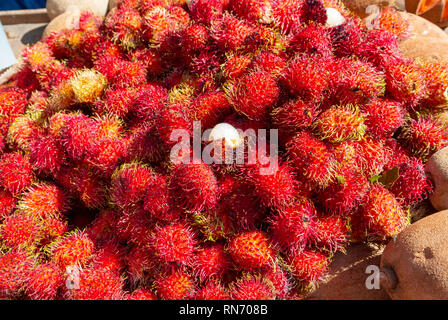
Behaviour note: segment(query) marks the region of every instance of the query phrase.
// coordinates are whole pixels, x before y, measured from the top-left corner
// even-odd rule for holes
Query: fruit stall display
[[[412,34],[407,21],[394,8],[383,8],[377,25],[371,27],[336,0],[122,0],[104,17],[82,10],[76,27],[55,32],[23,50],[19,69],[0,89],[0,295],[1,299],[302,299],[325,275],[334,255],[353,243],[387,243],[411,223],[411,209],[432,193],[434,187],[423,166],[434,153],[448,145],[448,131],[437,115],[447,109],[448,66],[440,62],[428,62],[403,56],[398,43]],[[204,131],[224,122],[239,130],[278,129],[279,159],[277,170],[270,170],[257,155],[254,163],[235,164],[177,163],[169,156],[177,142],[170,138],[174,130],[183,130],[193,136],[193,122],[199,120]],[[67,278],[75,281],[76,289],[67,284]],[[215,143],[228,142],[225,134]],[[179,156],[189,158],[190,151]]]

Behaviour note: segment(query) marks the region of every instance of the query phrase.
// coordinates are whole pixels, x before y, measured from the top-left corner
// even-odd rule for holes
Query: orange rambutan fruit
[[[233,80],[239,78],[246,73],[247,70],[252,61],[252,59],[246,55],[231,55],[227,57],[226,62],[222,65],[222,69],[223,75],[227,80]]]
[[[52,261],[53,261],[62,267],[77,265],[81,265],[85,263],[91,256],[93,252],[94,248],[94,244],[90,238],[88,237],[86,233],[78,231],[74,231],[67,234],[62,238],[58,239],[49,246],[51,247]]]
[[[276,251],[268,235],[260,231],[246,231],[238,234],[233,237],[228,244],[228,252],[237,265],[244,270],[257,270],[270,265],[274,259]]]
[[[12,87],[8,87],[10,88],[5,88],[0,90],[0,116],[17,116],[24,113],[26,109],[27,101],[27,97],[25,93],[20,89]]]
[[[366,105],[362,106],[362,110],[364,115],[364,122],[367,127],[368,132],[375,137],[380,138],[390,136],[404,123],[404,117],[403,106],[399,102],[388,99],[383,99],[381,100],[375,100]]]

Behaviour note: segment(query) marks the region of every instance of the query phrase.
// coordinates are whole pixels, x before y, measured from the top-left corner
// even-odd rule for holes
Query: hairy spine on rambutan
[[[356,159],[357,157],[358,166],[363,172],[369,176],[379,175],[383,170],[384,166],[386,163],[385,151],[383,143],[381,141],[377,141],[367,134],[365,134],[363,138],[359,141],[355,141]]]
[[[0,295],[14,298],[24,292],[35,261],[33,257],[20,250],[9,250],[9,251],[0,253]]]
[[[57,265],[51,262],[43,263],[33,268],[29,275],[29,279],[26,286],[26,292],[32,299],[37,300],[52,300],[56,298],[59,290],[65,283],[64,274],[63,270]]]
[[[308,24],[313,23],[325,25],[327,18],[327,14],[324,6],[321,0],[304,0],[301,4],[299,16],[301,21],[299,22]]]
[[[155,254],[163,263],[170,264],[188,265],[192,262],[196,248],[196,242],[194,233],[189,227],[181,224],[173,224],[162,227],[158,227],[152,237],[152,246],[154,249]]]
[[[216,41],[219,47],[225,51],[241,49],[244,45],[246,39],[254,32],[254,28],[243,20],[241,20],[229,14],[222,15],[222,17],[212,21],[211,24],[210,30],[212,38]]]
[[[321,248],[330,252],[343,251],[345,247],[349,241],[349,229],[348,222],[343,218],[337,215],[332,216],[321,216],[316,219],[315,229],[315,233],[313,241],[317,248]]]
[[[363,224],[368,231],[369,235],[375,238],[383,239],[395,236],[407,226],[409,222],[406,214],[403,210],[393,194],[379,184],[375,184],[370,189],[368,197],[361,210],[362,214],[361,218]]]
[[[51,247],[52,260],[59,265],[64,268],[68,266],[71,266],[85,263],[90,257],[94,249],[94,244],[90,238],[88,237],[86,233],[77,231],[66,234],[63,238],[59,239],[50,245]]]
[[[229,257],[225,251],[224,246],[220,244],[209,246],[199,249],[195,257],[194,264],[194,271],[197,276],[201,282],[207,281],[213,279],[220,279],[229,269],[232,263]]]
[[[228,250],[230,255],[237,265],[244,270],[257,270],[270,265],[274,259],[275,253],[274,247],[269,237],[265,233],[258,231],[248,231],[237,234],[229,243]]]
[[[17,200],[10,192],[3,189],[0,189],[0,219],[2,219],[10,215],[15,207],[17,202]]]
[[[291,268],[293,274],[296,279],[306,284],[310,284],[314,283],[323,277],[328,268],[329,260],[327,256],[317,251],[313,251],[309,249],[306,249],[302,251],[298,251],[294,253],[288,257],[287,261]]]
[[[392,135],[398,127],[402,125],[404,121],[404,117],[403,106],[397,101],[386,99],[372,101],[368,104],[361,107],[365,118],[364,122],[370,134],[378,138],[383,138]]]
[[[313,125],[313,127],[317,134],[322,140],[326,140],[332,143],[336,143],[347,140],[359,140],[363,137],[365,130],[364,118],[356,106],[348,105],[343,106],[334,106],[319,115]]]
[[[193,279],[183,270],[176,270],[164,275],[160,275],[155,281],[155,285],[157,294],[161,299],[166,300],[181,300],[190,299],[194,296],[197,289]]]
[[[398,166],[399,177],[387,189],[394,194],[397,199],[404,205],[412,205],[422,200],[432,193],[433,187],[431,182],[426,175],[423,163],[420,159],[412,158],[408,161]]]
[[[200,162],[201,163],[179,164],[174,167],[171,173],[169,186],[178,196],[179,204],[188,210],[193,211],[200,211],[204,209],[212,209],[217,205],[218,189],[217,180],[212,170],[204,163]]]
[[[312,24],[305,27],[294,34],[289,44],[291,50],[298,53],[311,54],[317,54],[323,56],[332,56],[332,48],[330,35],[329,30],[320,25]]]
[[[141,40],[139,34],[142,30],[143,24],[143,20],[138,11],[133,8],[124,6],[112,10],[107,16],[104,22],[106,28],[111,32],[113,41],[119,43],[123,48],[128,49],[133,49],[138,45]]]
[[[196,300],[230,300],[230,297],[226,289],[224,288],[222,284],[216,281],[209,281],[200,289],[195,297]]]
[[[244,115],[253,120],[261,120],[267,117],[268,114],[272,109],[279,97],[280,91],[276,81],[272,76],[264,72],[252,72],[233,83],[229,84],[226,91],[227,97],[237,112]]]
[[[275,300],[275,289],[270,281],[259,275],[255,275],[247,274],[230,284],[230,293],[233,300]]]
[[[273,119],[274,124],[283,130],[287,130],[290,134],[294,134],[299,130],[303,128],[309,127],[315,119],[318,113],[318,107],[316,104],[304,102],[304,101],[300,99],[296,99],[288,102],[280,106],[273,110],[271,114]]]
[[[0,225],[0,235],[5,245],[11,248],[24,248],[29,249],[33,247],[39,241],[41,237],[41,224],[35,219],[31,217],[24,215],[19,214],[15,214],[5,218],[2,225]]]
[[[399,135],[399,138],[412,154],[425,160],[434,153],[448,144],[448,132],[445,125],[436,119],[421,116],[416,119],[411,119],[403,125],[402,130]]]
[[[252,22],[269,23],[272,21],[272,11],[271,2],[268,0],[229,0],[229,7],[234,13],[243,18],[247,20]]]
[[[19,194],[28,187],[30,186],[34,177],[32,169],[31,164],[27,156],[22,155],[22,153],[6,153],[0,157],[0,185],[5,189],[15,196]]]
[[[63,150],[61,145],[57,139],[50,135],[41,135],[38,139],[34,139],[33,143],[30,146],[30,161],[32,165],[38,172],[46,174],[53,174],[57,172],[66,162],[64,150]]]
[[[334,161],[328,148],[325,143],[319,140],[307,131],[301,131],[288,142],[286,146],[290,160],[297,169],[300,174],[321,186],[325,186],[333,179],[334,171]]]
[[[110,89],[104,92],[104,99],[96,102],[94,110],[100,115],[115,115],[121,118],[125,118],[131,110],[131,108],[134,103],[136,93],[133,88],[120,88],[116,89]]]
[[[278,242],[280,246],[286,249],[303,249],[315,233],[315,219],[317,212],[313,203],[311,200],[304,197],[299,197],[294,202],[289,205],[279,209],[277,209],[269,219],[269,224],[274,240]]]
[[[201,126],[204,130],[209,128],[213,128],[220,120],[230,113],[231,108],[223,92],[215,91],[217,92],[209,92],[199,95],[193,102],[188,109],[189,118],[194,121],[201,121]]]

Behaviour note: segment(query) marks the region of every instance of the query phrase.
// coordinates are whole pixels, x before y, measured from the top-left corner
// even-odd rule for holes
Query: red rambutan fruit
[[[402,130],[399,135],[399,137],[407,148],[412,154],[425,160],[438,150],[446,146],[448,142],[447,129],[439,120],[428,117],[420,117],[417,119],[412,119],[403,125]]]
[[[210,24],[210,22],[222,16],[226,7],[228,0],[193,0],[189,5],[190,12],[191,16],[196,22],[208,25]]]
[[[384,166],[386,162],[385,153],[385,149],[383,143],[379,141],[376,141],[366,134],[361,140],[355,142],[355,147],[357,155],[357,159],[358,167],[365,173],[369,176],[378,175],[383,171]]]
[[[409,21],[403,17],[395,8],[391,7],[385,7],[381,9],[381,10],[378,22],[379,22],[379,28],[386,30],[394,35],[399,39],[404,39],[410,36],[411,33]]]
[[[126,256],[127,264],[128,277],[132,284],[142,283],[149,278],[155,275],[156,269],[156,265],[154,257],[154,253],[152,248],[148,246],[134,246],[129,252]]]
[[[123,160],[126,162],[142,161],[151,163],[160,161],[165,156],[166,150],[154,124],[144,123],[141,125],[132,129],[127,137],[126,153]]]
[[[201,121],[201,127],[204,129],[212,128],[223,118],[228,114],[231,110],[230,106],[224,94],[218,91],[219,92],[209,92],[199,95],[193,102],[189,108],[187,112],[191,120],[196,121]]]
[[[0,116],[11,116],[23,114],[25,111],[27,103],[27,97],[25,93],[21,90],[17,88],[12,87],[0,90]]]
[[[327,256],[317,251],[313,251],[309,249],[304,249],[306,250],[296,252],[291,255],[287,259],[292,271],[292,273],[297,280],[304,282],[307,284],[316,282],[322,277],[323,277],[328,268],[329,260]]]
[[[237,15],[242,18],[252,22],[269,23],[272,21],[272,11],[271,2],[268,0],[229,0],[229,9],[233,11]]]
[[[194,262],[194,271],[197,276],[201,282],[206,281],[212,279],[220,279],[229,269],[232,263],[229,257],[225,251],[224,246],[220,244],[210,246],[199,249]]]
[[[140,288],[135,290],[126,297],[127,300],[158,300],[156,295],[150,290],[148,289]]]
[[[149,49],[145,47],[141,47],[129,53],[129,57],[130,61],[140,63],[145,69],[148,76],[156,77],[162,74],[164,70],[163,60],[161,54],[157,51],[153,49]]]
[[[191,277],[185,272],[181,270],[177,270],[165,275],[160,275],[158,279],[156,279],[155,284],[157,294],[161,299],[166,300],[181,300],[190,299],[195,296],[196,289],[196,285]]]
[[[62,238],[51,244],[52,260],[56,263],[62,267],[77,265],[85,263],[90,257],[93,252],[94,248],[94,244],[87,234],[83,232],[76,231],[67,234]]]
[[[278,164],[269,164],[266,166],[256,166],[248,171],[248,175],[247,178],[254,187],[255,193],[261,201],[263,205],[275,208],[281,207],[292,201],[299,191],[299,183],[294,177],[292,168],[286,163],[280,163]]]
[[[22,57],[25,64],[29,66],[34,73],[41,73],[45,71],[48,67],[55,59],[52,52],[50,48],[46,43],[42,42],[38,42],[32,46],[25,48],[22,53]]]
[[[257,71],[244,76],[235,83],[227,88],[227,97],[237,112],[244,115],[253,120],[260,120],[267,117],[268,114],[272,109],[279,97],[280,91],[276,81],[272,76],[264,72],[257,72]]]
[[[315,207],[312,201],[303,197],[298,197],[294,203],[277,210],[269,219],[269,223],[273,238],[276,241],[284,248],[302,248],[309,242],[310,237],[314,235],[316,211]]]
[[[378,69],[383,70],[388,66],[394,64],[399,65],[403,63],[398,44],[398,40],[396,36],[385,30],[377,29],[372,29],[366,35],[361,43],[356,43],[355,54],[360,57],[365,59],[377,67]]]
[[[332,143],[336,143],[347,140],[359,140],[363,137],[365,130],[364,118],[357,107],[352,105],[346,105],[344,106],[334,106],[319,115],[313,125],[314,129],[319,137]]]
[[[170,182],[170,187],[177,196],[180,204],[188,210],[193,211],[201,211],[204,209],[210,209],[216,206],[218,194],[218,189],[217,180],[213,172],[205,163],[202,162],[197,164],[193,163],[189,164],[179,164],[174,167],[171,173]]]
[[[398,166],[408,161],[410,156],[409,152],[394,138],[387,138],[384,143],[385,159],[386,161],[384,166],[384,170],[389,170],[396,166]]]
[[[275,257],[275,249],[269,238],[265,233],[258,231],[247,231],[238,234],[229,242],[228,247],[229,253],[236,264],[244,270],[256,270],[270,265]]]
[[[192,212],[190,217],[191,219],[191,223],[195,228],[195,229],[200,231],[204,238],[210,241],[216,242],[216,241],[230,238],[236,231],[237,225],[235,219],[226,207],[227,206],[218,206],[217,210],[212,210],[204,212]]]
[[[422,71],[424,75],[427,86],[428,93],[426,98],[422,104],[428,107],[432,110],[436,110],[445,109],[448,102],[448,68],[445,64],[441,63],[433,63],[427,62],[422,65]]]
[[[174,224],[162,227],[158,227],[152,237],[152,244],[156,256],[163,262],[168,264],[173,263],[184,265],[191,263],[196,249],[195,250],[196,243],[195,236],[192,230],[187,226],[180,224]]]
[[[155,119],[160,113],[164,108],[165,105],[168,101],[168,94],[167,90],[159,86],[151,84],[148,84],[139,89],[134,103],[133,110],[136,114],[138,118],[147,121],[151,121]]]
[[[404,117],[403,106],[397,101],[386,99],[375,100],[362,107],[362,110],[365,117],[364,122],[370,134],[375,137],[382,138],[392,135],[404,122]]]
[[[335,95],[337,99],[343,103],[362,104],[374,98],[384,95],[385,89],[385,82],[384,75],[380,72],[371,64],[360,60],[342,59],[334,63],[338,74],[335,80]]]
[[[427,86],[422,68],[413,62],[397,62],[388,64],[386,70],[386,88],[392,97],[402,102],[408,108],[412,108],[418,105],[419,102],[428,95]]]
[[[233,300],[274,300],[275,298],[274,289],[272,284],[267,280],[259,276],[246,275],[232,283],[230,286],[231,296]]]
[[[0,253],[0,293],[8,297],[13,297],[23,291],[25,288],[34,263],[34,259],[20,250],[11,250],[4,253]]]
[[[304,0],[301,4],[299,16],[299,22],[307,24],[313,23],[318,24],[325,25],[327,19],[327,15],[326,10],[321,0]]]
[[[40,237],[40,233],[41,225],[34,218],[24,215],[18,214],[7,216],[0,227],[0,234],[3,241],[5,245],[11,248],[25,247],[27,248],[31,247],[39,241]]]
[[[76,161],[80,161],[84,159],[90,152],[91,147],[94,140],[95,124],[94,120],[88,117],[83,114],[78,114],[71,116],[65,121],[65,125],[62,130],[61,135],[61,142],[65,149],[67,153],[72,159]]]
[[[31,299],[38,300],[52,300],[56,298],[58,293],[59,288],[63,286],[65,282],[63,270],[57,265],[52,262],[40,264],[33,268],[29,275],[29,279],[26,286],[26,292]]]
[[[332,180],[334,172],[334,161],[328,148],[325,143],[317,139],[309,131],[301,131],[289,141],[286,146],[292,164],[297,168],[298,172],[315,183],[324,186]]]
[[[64,296],[69,300],[121,300],[124,294],[122,290],[124,285],[123,279],[117,274],[107,269],[96,267],[89,267],[80,271],[79,280],[79,289],[68,289]]]
[[[224,287],[219,282],[215,281],[208,281],[204,286],[204,287],[199,290],[195,298],[197,300],[230,300],[230,297],[228,293]]]
[[[58,217],[65,213],[68,208],[68,200],[64,192],[57,186],[50,184],[37,184],[39,185],[32,186],[23,196],[17,208],[22,212],[32,217],[45,219],[49,217]]]
[[[326,58],[321,57],[317,55],[305,56],[298,55],[292,60],[289,63],[283,72],[282,79],[291,94],[295,96],[301,96],[305,101],[318,100],[322,95],[324,91],[328,89],[329,85],[329,78],[330,76],[328,63]]]
[[[332,47],[330,35],[329,30],[320,25],[312,24],[305,27],[294,34],[289,44],[291,49],[296,53],[313,54],[317,54],[323,56],[332,56]]]
[[[96,102],[94,110],[101,116],[113,114],[124,119],[130,111],[135,99],[136,93],[133,88],[120,88],[116,89],[111,89],[107,90],[104,94],[104,99]]]
[[[262,50],[262,51],[257,52],[254,56],[252,60],[252,69],[258,70],[269,73],[275,77],[280,75],[286,65],[286,59],[283,57],[269,51]]]
[[[15,197],[9,192],[5,190],[1,189],[0,190],[0,218],[4,218],[10,215],[15,207],[17,203],[17,201]]]
[[[210,39],[209,31],[206,27],[200,24],[195,23],[185,29],[183,33],[182,42],[183,49],[186,55],[197,52],[205,50]]]
[[[300,28],[302,21],[300,20],[301,12],[301,2],[293,0],[272,0],[272,13],[274,20],[274,24],[279,27],[280,30],[285,33],[288,34]]]
[[[262,276],[269,281],[272,285],[271,289],[274,293],[277,299],[285,299],[288,295],[291,289],[291,285],[289,277],[285,271],[277,265],[276,265],[262,272]]]
[[[31,164],[28,157],[23,155],[20,153],[6,153],[1,156],[0,161],[0,185],[6,190],[10,192],[14,196],[18,195],[24,190],[31,185],[33,178],[33,173],[32,169]]]
[[[333,182],[318,195],[326,212],[332,215],[350,215],[356,207],[360,203],[364,200],[368,189],[368,180],[364,175],[346,166],[341,174],[336,176],[336,180]]]
[[[388,190],[394,194],[397,199],[404,205],[409,205],[414,204],[424,199],[433,191],[432,184],[425,173],[423,163],[420,159],[412,158],[410,160],[398,166],[399,172],[399,176],[388,189]]]
[[[63,149],[58,140],[54,136],[48,135],[41,135],[38,139],[34,139],[34,140],[30,146],[30,161],[32,165],[38,172],[46,174],[53,174],[57,172],[65,163],[65,154]]]
[[[226,62],[222,65],[222,69],[223,75],[226,79],[231,80],[239,78],[244,74],[245,74],[252,60],[251,58],[245,55],[232,55],[228,57]]]
[[[112,200],[115,205],[122,209],[135,206],[139,203],[143,201],[146,195],[147,188],[154,182],[155,176],[153,171],[149,168],[143,165],[136,163],[128,163],[130,164],[125,164],[115,171],[111,179],[111,186],[110,195]]]
[[[65,234],[68,230],[67,222],[59,218],[56,218],[50,217],[42,221],[42,234],[44,238],[44,242],[48,240],[48,241],[52,241],[57,238]]]
[[[183,105],[176,104],[171,106],[167,109],[163,110],[160,117],[156,122],[157,129],[161,139],[165,145],[171,147],[178,143],[178,141],[173,141],[171,138],[174,130],[184,130],[189,133],[190,138],[192,135],[193,127],[192,123],[188,117],[186,107]]]
[[[381,239],[395,236],[407,226],[409,222],[406,214],[403,210],[393,194],[379,184],[374,184],[369,191],[368,197],[362,208],[362,223],[367,229],[370,236]]]
[[[104,22],[104,24],[107,29],[111,33],[113,41],[120,44],[125,50],[132,49],[137,47],[141,40],[140,33],[142,32],[143,24],[143,20],[138,11],[131,7],[121,6],[120,8],[114,9],[108,14]]]
[[[32,145],[36,137],[43,135],[43,130],[39,123],[32,119],[30,115],[23,115],[15,118],[13,122],[10,124],[8,132],[7,141],[11,144],[26,152],[30,151]]]
[[[225,51],[229,51],[236,50],[243,48],[245,44],[245,42],[250,36],[254,32],[254,28],[246,22],[235,17],[229,14],[225,14],[220,18],[213,20],[211,24],[210,30],[212,38],[214,39],[219,47]]]
[[[347,221],[339,216],[335,215],[333,216],[324,216],[316,218],[315,228],[314,243],[317,248],[328,250],[330,252],[343,251],[349,240],[349,230]]]
[[[312,124],[318,114],[318,110],[317,106],[313,103],[309,103],[305,102],[300,99],[296,99],[288,102],[280,106],[273,110],[272,114],[273,121],[275,125],[282,129],[282,131],[288,131],[288,133],[293,134],[297,132],[300,129],[308,127]]]
[[[107,138],[98,141],[93,145],[90,158],[87,161],[101,176],[108,177],[112,174],[120,161],[124,157],[126,150],[126,143],[124,139],[115,138]]]

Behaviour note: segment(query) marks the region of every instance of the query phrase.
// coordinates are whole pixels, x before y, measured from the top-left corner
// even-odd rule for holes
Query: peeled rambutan
[[[320,99],[324,91],[328,89],[330,73],[329,74],[328,58],[324,58],[317,55],[307,56],[299,55],[289,62],[289,63],[284,70],[282,75],[282,79],[291,94],[295,96],[300,96],[306,101],[312,101]]]
[[[40,184],[31,187],[23,196],[18,206],[18,209],[25,214],[33,217],[45,219],[49,217],[60,217],[68,208],[68,200],[64,192],[60,188],[55,185],[49,184]]]
[[[111,179],[111,199],[115,205],[121,208],[132,207],[143,201],[145,197],[147,188],[153,183],[155,177],[153,172],[149,167],[136,163],[128,163],[130,164],[125,164],[116,170]]]
[[[412,119],[403,125],[402,130],[399,137],[410,152],[414,155],[423,159],[426,159],[434,153],[447,145],[448,141],[447,131],[444,125],[436,119],[421,116],[417,119]]]
[[[19,250],[11,250],[4,253],[0,253],[0,294],[5,295],[9,297],[13,297],[26,289],[27,281],[32,270],[34,259],[25,253]]]
[[[270,75],[264,72],[253,72],[243,77],[233,84],[230,84],[226,92],[229,100],[237,112],[244,115],[253,120],[259,120],[266,118],[272,107],[276,102],[279,96],[280,91],[274,78]]]
[[[275,255],[275,249],[270,239],[265,233],[258,231],[248,231],[237,234],[229,243],[228,251],[232,258],[238,266],[244,270],[256,270],[270,265]]]
[[[397,62],[388,64],[386,70],[386,88],[392,97],[400,101],[405,104],[407,108],[413,108],[417,106],[428,94],[427,88],[427,84],[425,80],[424,74],[420,66],[419,66],[413,62]]]
[[[155,281],[155,285],[157,294],[161,299],[166,300],[181,300],[190,299],[195,296],[196,289],[196,285],[193,279],[184,271],[180,270],[176,270],[166,275],[160,275]]]
[[[0,190],[0,218],[4,218],[10,215],[15,207],[17,202],[16,198],[8,191],[1,189]]]
[[[380,138],[386,137],[392,135],[398,127],[402,125],[404,121],[404,117],[403,106],[397,101],[387,99],[375,100],[361,107],[365,118],[364,122],[367,127],[367,129],[372,136]]]
[[[329,251],[330,252],[334,252],[338,250],[343,251],[349,240],[349,229],[347,221],[343,218],[337,215],[331,216],[321,216],[316,219],[315,228],[315,233],[313,239],[314,243],[317,248],[321,248]]]
[[[317,213],[314,205],[312,201],[304,197],[299,197],[294,202],[289,205],[277,210],[272,215],[269,220],[270,229],[272,233],[273,239],[279,243],[282,248],[303,248],[310,241],[310,237],[314,235],[315,230],[315,218]]]
[[[90,257],[93,252],[94,248],[94,244],[87,234],[83,232],[76,231],[67,234],[62,238],[51,244],[52,261],[63,267],[71,266],[85,263]]]
[[[333,178],[334,170],[334,161],[328,148],[325,143],[317,139],[309,131],[302,131],[293,137],[286,145],[289,157],[293,165],[297,168],[298,172],[315,183],[325,186]]]
[[[374,184],[369,191],[368,197],[362,208],[362,223],[367,229],[370,236],[381,239],[395,236],[405,228],[409,222],[406,214],[403,210],[393,194],[379,184]]]
[[[121,300],[123,297],[123,291],[124,282],[122,278],[114,272],[98,267],[91,266],[80,271],[79,280],[79,289],[68,289],[65,293],[65,297],[69,300]]]
[[[224,246],[220,244],[215,245],[206,247],[199,249],[194,262],[194,271],[200,281],[206,281],[212,279],[220,279],[229,269],[231,265],[231,261],[228,255],[224,250]]]
[[[260,276],[246,275],[232,283],[230,286],[231,296],[233,300],[275,300],[275,295],[274,293],[275,289],[271,283],[268,280],[261,277]]]
[[[193,163],[189,164],[179,164],[174,167],[171,173],[170,182],[170,187],[177,195],[179,203],[188,210],[193,211],[200,211],[207,208],[212,208],[216,206],[218,193],[218,189],[217,180],[212,170],[204,163],[201,162],[197,164]]]
[[[330,142],[335,143],[347,140],[357,140],[361,139],[365,132],[365,128],[364,119],[357,107],[350,105],[338,106],[332,107],[319,115],[313,125],[314,129],[319,137]]]
[[[40,232],[41,226],[37,220],[31,217],[24,215],[18,214],[7,216],[0,227],[0,235],[5,245],[11,248],[15,248],[22,247],[28,248],[32,246],[38,242],[40,238]]]
[[[313,283],[319,280],[325,273],[329,264],[329,260],[327,256],[317,251],[313,251],[309,249],[306,249],[302,251],[298,251],[289,256],[287,260],[292,270],[292,273],[296,279],[303,282],[307,284]]]
[[[356,207],[358,205],[364,200],[368,189],[368,179],[361,173],[346,166],[341,173],[337,175],[335,181],[333,182],[319,194],[319,198],[326,212],[333,215],[350,215]]]
[[[194,255],[196,243],[195,236],[192,230],[187,226],[180,224],[173,224],[157,228],[152,238],[152,244],[156,256],[163,262],[168,264],[173,263],[184,265],[189,264],[192,260]]]
[[[200,300],[230,300],[230,297],[226,289],[219,282],[215,281],[210,281],[205,284],[203,288],[200,289],[195,297],[195,299]]]
[[[32,299],[37,300],[52,300],[56,298],[59,289],[65,284],[64,273],[62,269],[57,265],[53,263],[49,262],[50,263],[43,263],[33,268],[29,275],[29,279],[26,286],[26,292]]]
[[[4,153],[0,159],[0,185],[6,190],[10,192],[15,196],[19,194],[24,190],[31,185],[33,178],[33,173],[32,169],[31,164],[27,156],[22,155],[22,153]]]
[[[420,159],[412,158],[410,160],[398,166],[399,174],[398,178],[391,185],[388,190],[394,194],[397,199],[404,205],[409,205],[417,203],[427,197],[432,191],[432,184],[425,173],[423,163]]]

